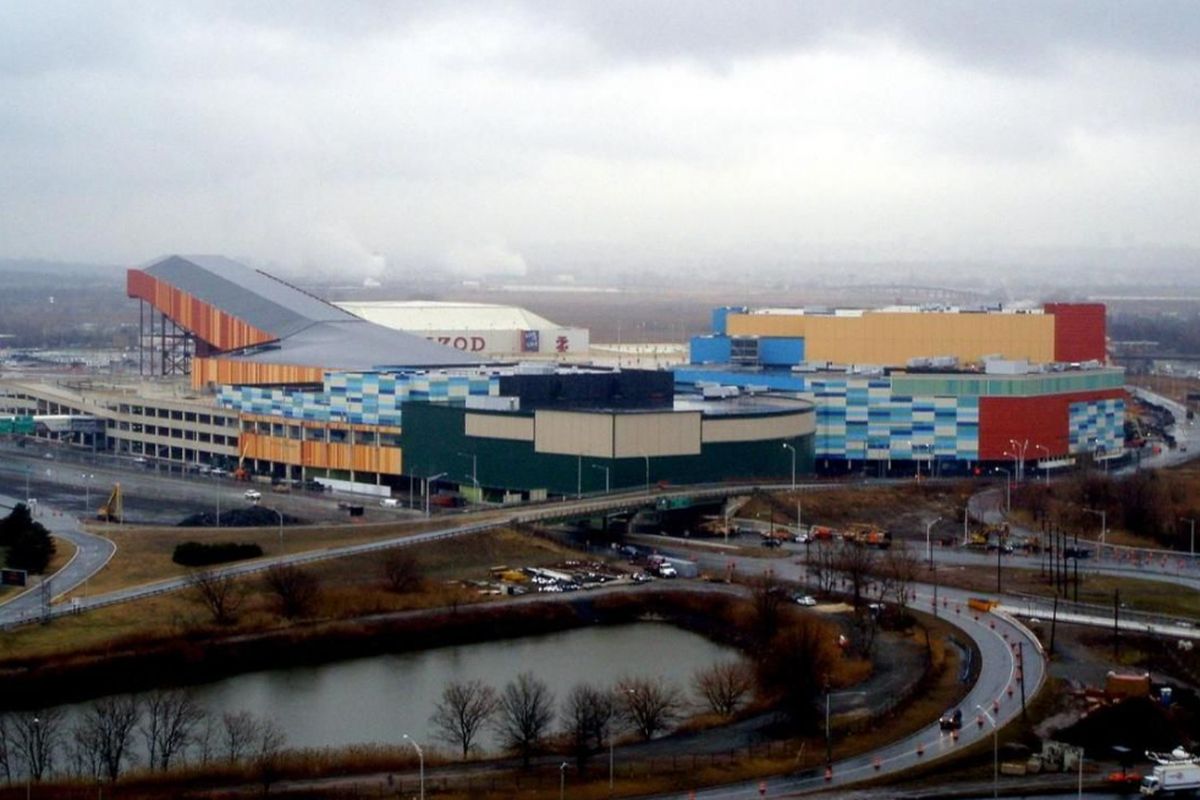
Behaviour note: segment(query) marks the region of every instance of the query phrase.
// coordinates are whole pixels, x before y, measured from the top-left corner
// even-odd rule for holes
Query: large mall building
[[[714,312],[712,334],[692,339],[690,363],[670,371],[625,369],[566,362],[565,351],[587,347],[587,333],[491,306],[372,305],[331,304],[272,276],[224,258],[171,256],[127,272],[127,294],[139,303],[141,376],[132,381],[0,379],[0,413],[36,416],[39,434],[174,466],[242,468],[261,479],[320,480],[342,489],[378,494],[401,493],[436,482],[456,485],[466,496],[495,501],[583,493],[669,481],[679,483],[790,478],[815,471],[930,469],[953,472],[1008,465],[1017,457],[1046,466],[1066,466],[1078,457],[1111,458],[1123,452],[1124,373],[1106,366],[1104,306],[1060,304],[1028,309],[919,307],[861,310],[719,308]]]
[[[0,387],[3,412],[36,415],[45,435],[168,464],[243,468],[254,475],[282,480],[321,480],[339,488],[376,494],[400,493],[433,480],[458,486],[467,495],[495,501],[577,494],[653,483],[775,479],[811,472],[815,418],[813,404],[799,397],[773,395],[706,398],[703,392],[677,394],[670,372],[488,359],[474,348],[453,346],[457,330],[484,330],[457,308],[436,329],[421,323],[415,333],[370,321],[257,270],[220,257],[169,257],[127,272],[127,294],[140,303],[142,379],[124,387],[89,381],[42,382],[7,378]],[[570,334],[536,327],[537,336],[515,337],[531,346],[547,330],[556,338]],[[493,330],[500,349],[513,339]]]
[[[877,309],[718,308],[713,313],[713,333],[691,340],[691,364],[675,370],[678,385],[752,387],[810,398],[816,405],[815,457],[819,468],[834,470],[906,464],[911,468],[958,471],[989,465],[1021,468],[1026,462],[1050,469],[1067,467],[1080,458],[1115,459],[1123,455],[1125,398],[1123,369],[1106,366],[1106,318],[1103,304],[1049,304],[1034,308],[908,306]]]

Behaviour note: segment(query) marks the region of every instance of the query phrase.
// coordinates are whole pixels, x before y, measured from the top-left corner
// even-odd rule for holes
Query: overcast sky
[[[221,253],[286,267],[327,267],[367,274],[398,265],[424,264],[480,271],[661,260],[666,267],[718,262],[740,270],[757,259],[968,260],[1014,249],[1200,245],[1200,2],[861,2],[628,0],[451,3],[299,2],[65,2],[0,0],[0,256],[139,263],[169,252]]]

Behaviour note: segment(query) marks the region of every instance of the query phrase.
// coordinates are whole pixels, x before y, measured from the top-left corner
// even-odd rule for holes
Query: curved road
[[[66,565],[53,575],[46,579],[52,599],[57,598],[81,585],[106,565],[116,551],[116,546],[111,540],[82,531],[75,517],[40,504],[34,512],[36,520],[41,523],[56,537],[71,542],[76,548],[76,552]],[[43,595],[40,583],[35,583],[21,593],[0,604],[0,627],[9,627],[40,618],[43,613]],[[0,494],[0,505],[10,508],[23,500]]]

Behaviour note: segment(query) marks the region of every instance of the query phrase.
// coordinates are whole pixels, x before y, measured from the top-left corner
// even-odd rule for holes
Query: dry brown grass
[[[1200,591],[1168,582],[1116,576],[1087,574],[1086,561],[1080,571],[1079,601],[1111,607],[1115,591],[1119,588],[1121,602],[1126,609],[1186,617],[1200,617]],[[937,575],[939,584],[976,591],[982,596],[996,595],[996,567],[942,565],[938,568]],[[1006,567],[1002,571],[1002,586],[1005,593],[1023,593],[1046,597],[1053,597],[1053,587],[1039,570]],[[1075,599],[1073,566],[1067,571],[1070,579],[1068,594],[1070,599]],[[921,580],[930,581],[928,575]]]
[[[93,592],[104,592],[139,585],[186,574],[188,569],[171,561],[174,547],[185,540],[207,543],[231,541],[259,544],[267,556],[278,556],[374,541],[417,533],[447,525],[446,519],[420,520],[408,522],[355,525],[320,525],[284,527],[281,546],[278,527],[223,528],[144,527],[97,523],[89,526],[89,531],[110,539],[117,545],[117,551],[109,565],[91,581]],[[455,519],[464,522],[507,516],[503,511],[490,511]]]
[[[400,595],[386,590],[380,554],[366,554],[320,562],[304,567],[320,576],[321,595],[312,615],[315,619],[343,620],[371,614],[469,604],[491,599],[446,581],[487,577],[489,567],[501,564],[522,565],[550,564],[579,554],[546,540],[520,534],[504,528],[472,536],[413,546],[409,551],[417,560],[426,582],[420,591]],[[0,636],[0,659],[19,655],[35,658],[106,646],[119,647],[122,642],[167,638],[211,624],[205,608],[187,590],[130,602],[59,619],[49,626],[28,626]],[[269,631],[293,625],[277,616],[273,599],[262,587],[260,576],[250,576],[239,580],[248,595],[236,624],[226,629],[230,634]],[[66,597],[83,596],[103,591],[103,585],[96,578]],[[153,534],[161,546],[168,533]],[[187,574],[181,566],[176,574]],[[155,547],[148,540],[143,547]]]

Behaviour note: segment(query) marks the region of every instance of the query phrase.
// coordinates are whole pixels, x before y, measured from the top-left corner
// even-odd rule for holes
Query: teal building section
[[[405,405],[405,425],[400,438],[405,460],[405,473],[420,479],[444,473],[444,480],[470,487],[473,477],[483,487],[504,487],[511,490],[529,491],[543,489],[551,494],[564,495],[586,494],[605,491],[606,475],[611,489],[638,488],[664,481],[681,484],[767,480],[785,482],[790,480],[793,461],[792,451],[782,446],[785,442],[795,448],[796,474],[802,476],[812,474],[814,466],[813,435],[748,442],[703,443],[699,455],[614,458],[538,453],[532,441],[467,436],[465,429],[466,408],[462,405],[412,402]],[[492,412],[470,409],[471,414],[501,413],[511,417],[513,412]]]

